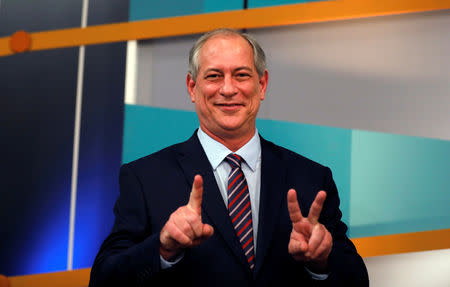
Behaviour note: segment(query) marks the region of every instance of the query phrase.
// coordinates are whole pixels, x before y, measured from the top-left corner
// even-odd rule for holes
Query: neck
[[[201,126],[202,131],[203,131],[209,136],[213,139],[219,142],[225,146],[234,153],[238,150],[251,140],[255,133],[255,128],[254,128],[249,132],[242,134],[232,134],[228,133],[218,134],[214,134],[208,130]]]

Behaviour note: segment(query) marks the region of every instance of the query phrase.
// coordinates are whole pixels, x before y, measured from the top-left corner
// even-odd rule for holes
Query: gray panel
[[[191,102],[186,87],[186,77],[188,69],[188,52],[198,36],[181,37],[139,42],[138,49],[137,89],[137,94],[136,99],[138,104],[145,105],[150,105],[158,107],[167,107],[177,109],[194,110],[194,106]]]
[[[265,29],[259,29],[250,31],[261,43],[268,55],[269,77],[269,87],[267,97],[261,108],[259,117],[339,127],[446,139],[450,139],[450,56],[450,38],[448,34],[450,26],[450,11],[446,11],[302,25]],[[180,109],[194,110],[186,92],[185,81],[188,51],[194,40],[191,36],[143,42],[139,43],[137,95],[139,104]]]
[[[450,56],[450,37],[445,37],[448,33],[450,25],[449,11],[434,13],[389,17],[295,26],[286,28],[256,30],[252,32],[265,48],[269,58],[270,83],[264,111],[259,115],[268,118],[356,129],[372,130],[393,133],[450,139]]]

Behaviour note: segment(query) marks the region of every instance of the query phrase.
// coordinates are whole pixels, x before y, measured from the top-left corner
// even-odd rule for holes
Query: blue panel
[[[352,142],[351,200],[351,210],[350,219],[352,236],[357,237],[450,228],[450,188],[449,184],[450,172],[450,141],[446,141],[362,131],[354,131]]]
[[[0,58],[0,93],[2,101],[0,108],[0,224],[1,228],[0,245],[0,273],[8,276],[66,270],[68,237],[74,115],[78,58],[78,48],[70,48],[21,54]],[[76,27],[80,25],[82,0],[42,0],[38,1],[16,0],[1,0],[0,5],[0,36],[10,35],[18,30],[25,30],[29,32]]]
[[[287,148],[331,168],[339,193],[341,201],[340,207],[343,214],[343,221],[349,223],[350,179],[350,162],[351,140],[351,130],[311,125],[298,123],[269,120],[257,120],[257,126],[261,135],[277,144]]]
[[[118,174],[121,162],[123,126],[124,91],[126,51],[126,43],[105,44],[107,45],[86,46],[86,52],[83,97],[81,134],[80,139],[79,168],[75,228],[73,268],[85,268],[91,266],[101,244],[111,230],[113,219],[112,209],[118,194]],[[96,25],[117,22],[126,22],[128,18],[128,1],[118,0],[98,0],[89,2],[89,8],[88,25]]]
[[[129,20],[131,21],[178,16],[197,14],[212,12],[232,10],[243,8],[243,0],[220,1],[206,0],[193,0],[189,1],[179,0],[130,0],[130,7]]]
[[[295,4],[302,3],[311,2],[322,1],[320,0],[248,0],[248,8],[253,8],[271,6],[275,6],[291,4]]]
[[[62,270],[66,270],[68,236],[74,116],[78,54],[78,48],[70,48],[21,54],[0,58],[0,92],[2,100],[0,107],[0,160],[0,224],[1,228],[0,261],[0,272],[9,276]]]
[[[82,118],[80,141],[78,182],[73,264],[74,268],[83,268],[90,267],[101,244],[111,230],[114,219],[112,209],[119,192],[118,187],[118,175],[121,161],[123,126],[124,91],[125,73],[126,43],[111,44],[86,47],[86,53],[84,83]]]

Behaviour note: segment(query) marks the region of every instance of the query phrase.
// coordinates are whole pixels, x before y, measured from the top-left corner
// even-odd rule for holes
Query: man
[[[186,82],[190,98],[195,105],[201,128],[188,140],[123,166],[120,175],[120,195],[115,207],[116,218],[113,230],[103,244],[92,268],[90,286],[188,286],[282,286],[292,283],[299,286],[368,286],[368,277],[364,263],[345,234],[347,227],[340,221],[339,198],[329,169],[265,140],[258,135],[255,122],[260,103],[264,99],[268,81],[264,52],[253,38],[233,30],[221,29],[206,34],[199,39],[190,52],[190,67]]]

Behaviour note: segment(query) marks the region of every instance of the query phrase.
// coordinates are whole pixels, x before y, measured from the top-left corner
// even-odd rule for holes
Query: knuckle
[[[185,246],[189,243],[190,240],[179,230],[178,229],[174,231],[174,237],[175,241],[177,241],[180,245]]]
[[[185,213],[184,216],[187,221],[191,223],[196,223],[194,222],[200,221],[200,218],[194,211],[190,210],[190,211]]]
[[[193,237],[194,232],[192,227],[185,219],[182,223],[182,227],[181,225],[180,229],[186,236],[190,238]]]

